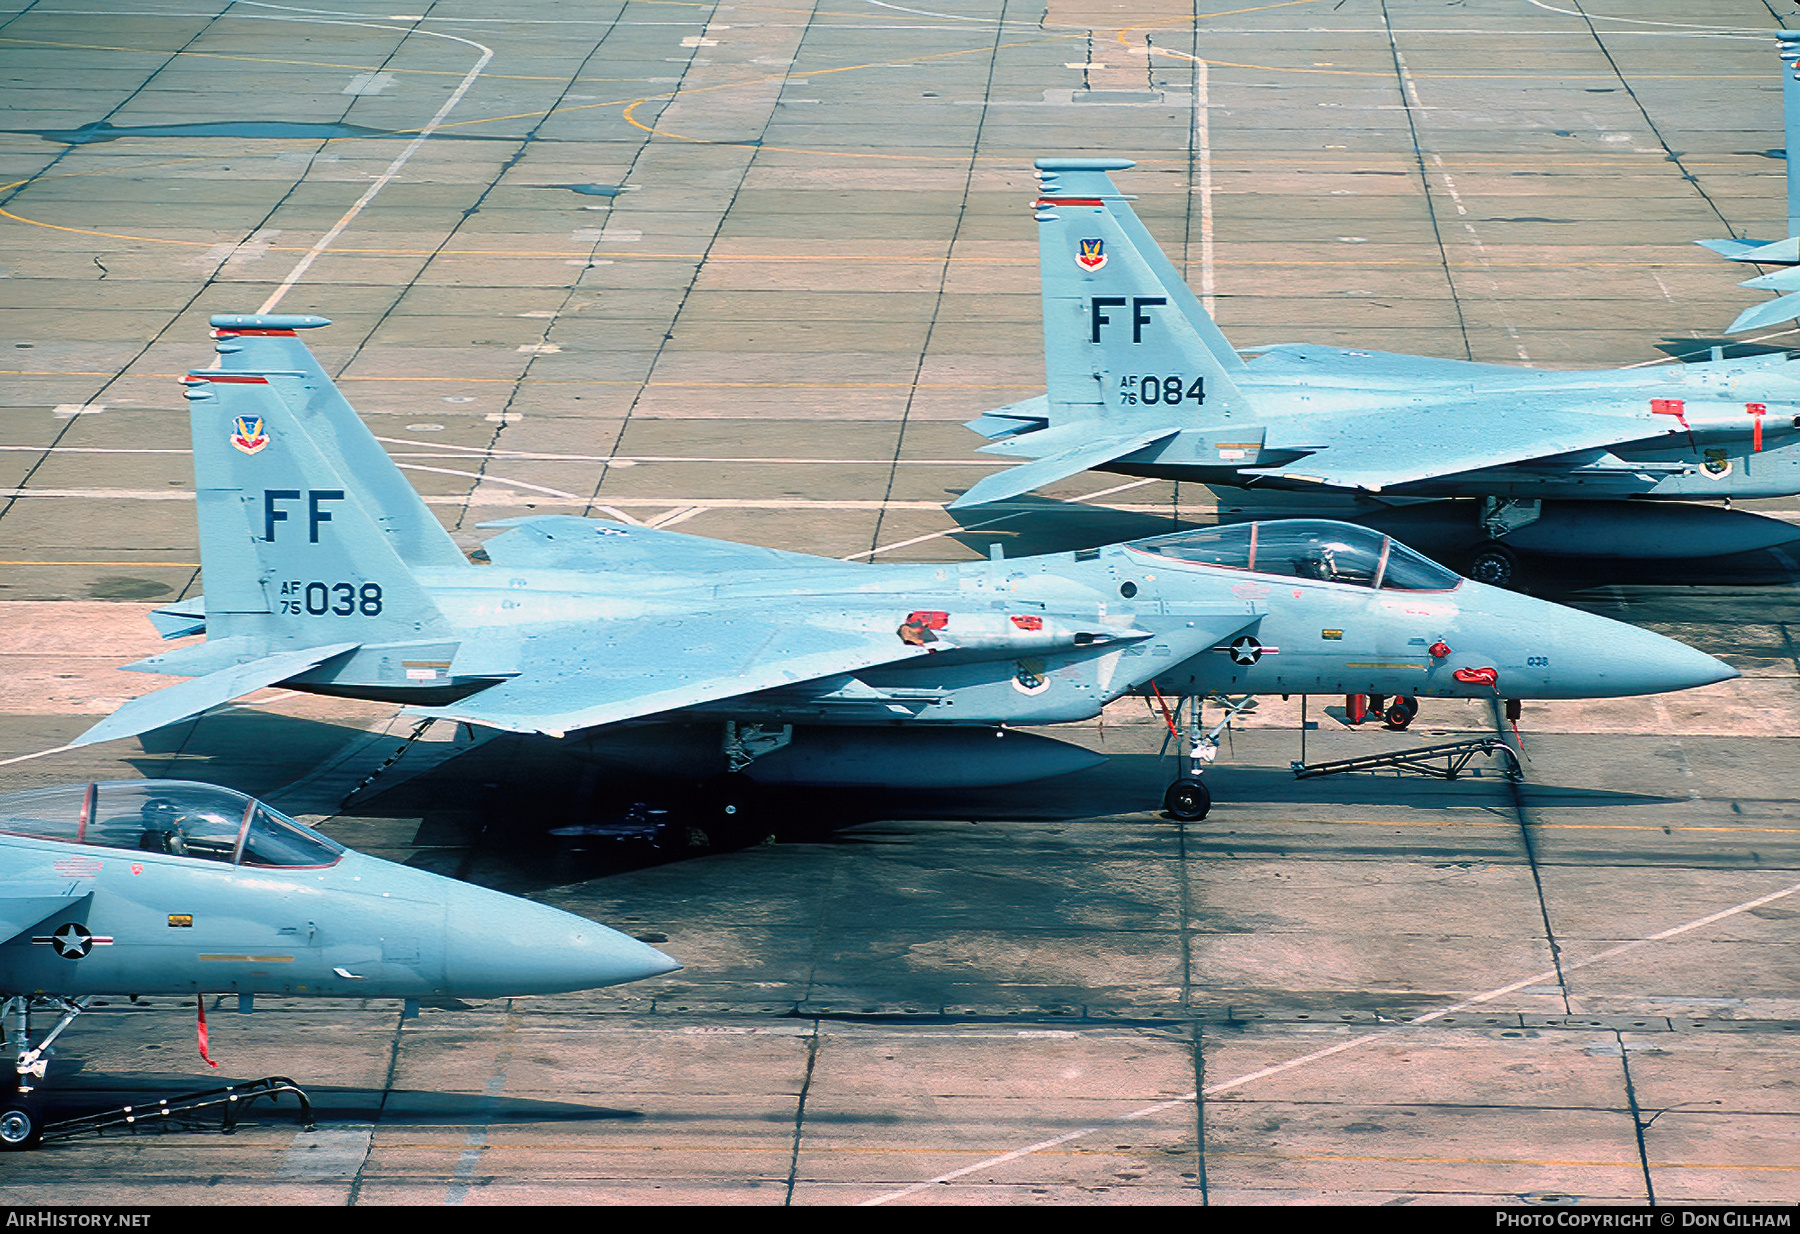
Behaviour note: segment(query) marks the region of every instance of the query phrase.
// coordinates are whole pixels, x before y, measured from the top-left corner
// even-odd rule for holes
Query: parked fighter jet
[[[1800,494],[1800,373],[1784,356],[1622,370],[1564,372],[1299,344],[1267,346],[1247,362],[1232,348],[1106,174],[1134,165],[1122,159],[1038,159],[1043,188],[1037,204],[1048,393],[968,422],[997,456],[1034,460],[977,482],[951,508],[998,502],[1087,469],[1259,488],[1374,495],[1384,500],[1448,496],[1480,497],[1481,539],[1468,558],[1472,578],[1501,585],[1512,581],[1516,548],[1597,556],[1697,557],[1745,551],[1795,539],[1795,529],[1780,521],[1742,513],[1615,499],[1764,497]]]
[[[1526,698],[1615,696],[1689,688],[1735,675],[1727,665],[1656,634],[1466,581],[1373,530],[1317,520],[1212,528],[1067,554],[944,564],[870,566],[599,520],[558,515],[505,520],[482,548],[488,564],[466,561],[296,335],[321,317],[214,317],[224,365],[188,377],[205,597],[151,614],[168,637],[205,631],[206,639],[127,667],[193,679],[129,702],[75,744],[139,735],[268,686],[412,704],[424,715],[515,732],[614,740],[656,769],[714,776],[726,812],[749,778],[763,783],[953,787],[1037,779],[1101,762],[1087,750],[1007,728],[1086,719],[1128,691],[1180,697],[1268,692]]]
[[[1800,229],[1800,173],[1796,173],[1796,134],[1800,132],[1800,32],[1783,30],[1777,33],[1777,52],[1782,65],[1786,175],[1788,236],[1780,241],[1730,238],[1695,241],[1733,262],[1790,267],[1744,281],[1740,286],[1788,293],[1744,310],[1726,329],[1727,334],[1740,333],[1800,317]]]
[[[351,998],[487,998],[568,992],[628,982],[674,971],[680,965],[652,947],[574,914],[354,852],[240,792],[195,782],[143,780],[29,790],[0,797],[0,993],[9,1063],[0,1095],[0,1150],[30,1147],[42,1129],[30,1093],[46,1072],[48,1047],[97,994],[168,996],[237,993],[242,1007],[257,994]],[[34,1004],[61,1012],[54,1028],[34,1040],[29,1020]]]

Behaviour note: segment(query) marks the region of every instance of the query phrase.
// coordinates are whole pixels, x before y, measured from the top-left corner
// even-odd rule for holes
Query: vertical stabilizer
[[[310,315],[218,314],[211,319],[224,372],[284,372],[301,377],[302,413],[318,446],[342,475],[346,486],[406,564],[413,567],[454,567],[468,564],[440,522],[433,515],[297,334],[298,330],[329,326],[328,318]]]
[[[1106,174],[1134,165],[1124,159],[1038,159],[1043,189],[1037,202],[1048,395],[1051,422],[1098,417],[1124,425],[1154,419],[1165,423],[1223,423],[1250,411],[1231,375],[1245,366]]]
[[[188,378],[208,640],[246,634],[272,649],[415,638],[448,632],[443,617],[397,552],[390,536],[376,523],[330,447],[348,425],[329,408],[317,408],[305,374],[201,370]]]

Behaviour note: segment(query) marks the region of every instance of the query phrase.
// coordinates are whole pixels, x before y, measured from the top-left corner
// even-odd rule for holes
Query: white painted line
[[[475,479],[483,483],[498,484],[544,494],[572,501],[585,501],[586,499],[565,491],[517,480],[474,472],[408,463],[395,463],[401,469]]]
[[[487,457],[535,461],[591,462],[613,464],[663,463],[796,465],[811,464],[869,466],[972,466],[995,467],[997,459],[899,459],[792,457],[766,456],[629,456],[572,454],[495,449],[446,442],[376,436],[384,444],[417,446],[439,451],[456,452],[475,458]],[[39,446],[0,446],[0,450],[41,451]],[[190,453],[186,451],[159,451],[170,453]]]
[[[75,748],[71,745],[63,745],[33,753],[17,756],[0,761],[0,767],[11,765],[62,752]]]
[[[648,520],[647,526],[660,529],[669,527],[686,521],[704,512],[706,507],[696,506],[678,508],[664,515]]]
[[[1559,972],[1554,967],[1416,1017],[1396,1027],[1358,1037],[1204,1088],[1204,1095],[1213,1096],[1403,1033],[1407,1028],[1431,1022],[1534,985],[1559,981]],[[1191,1092],[1020,1149],[1016,1149],[861,1202],[860,1206],[879,1206],[980,1171],[986,1170],[1112,1127],[1195,1101],[1199,1094]],[[1671,928],[1605,949],[1584,960],[1562,965],[1564,974],[1609,960],[1632,950],[1678,936],[1790,896],[1800,893],[1800,882]]]
[[[841,559],[848,561],[866,557],[870,558],[893,551],[964,532],[993,526],[1022,516],[1026,511],[1014,511],[980,523],[954,527],[852,554]],[[1097,498],[1155,483],[1155,478],[1145,478],[1117,485],[1073,498],[1069,504],[1090,502]],[[934,503],[884,502],[884,508],[941,508]]]
[[[448,39],[476,48],[481,52],[477,62],[427,124],[356,202],[312,247],[299,261],[284,280],[258,309],[258,313],[270,313],[353,221],[398,174],[465,96],[494,55],[493,50],[473,41],[453,36],[420,31],[433,37]]]

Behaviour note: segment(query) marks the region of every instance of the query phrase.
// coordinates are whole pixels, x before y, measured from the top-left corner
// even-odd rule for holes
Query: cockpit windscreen
[[[1357,525],[1323,520],[1282,520],[1217,526],[1131,542],[1130,549],[1179,560],[1254,572],[1376,588],[1411,591],[1448,591],[1460,584],[1462,578],[1377,531]]]
[[[32,790],[0,797],[0,832],[102,847],[193,858],[229,864],[270,867],[314,867],[334,864],[346,849],[241,792],[196,782],[146,780],[101,783]]]

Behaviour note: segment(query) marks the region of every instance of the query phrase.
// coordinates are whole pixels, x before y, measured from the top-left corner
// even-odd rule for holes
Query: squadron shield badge
[[[233,446],[244,453],[253,455],[263,449],[271,439],[265,429],[264,420],[257,416],[237,416],[233,422],[233,430],[230,440]]]
[[[1078,250],[1076,261],[1079,267],[1088,272],[1096,272],[1105,266],[1107,262],[1103,239],[1094,238],[1078,240]]]

